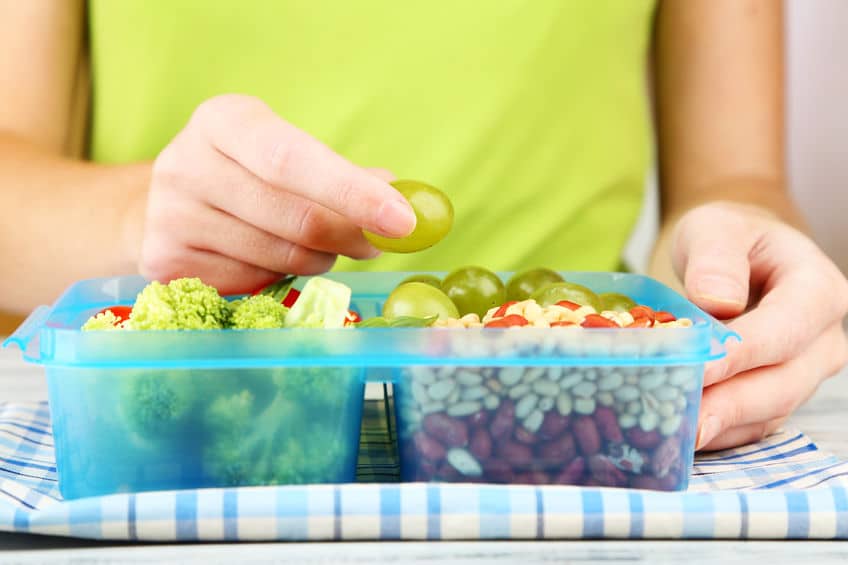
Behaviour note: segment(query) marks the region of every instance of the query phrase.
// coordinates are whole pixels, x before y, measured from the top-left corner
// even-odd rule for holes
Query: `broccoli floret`
[[[231,324],[232,329],[276,329],[284,327],[288,308],[270,296],[264,295],[257,295],[231,303],[230,307],[232,311]]]
[[[225,299],[220,296],[215,288],[204,284],[198,278],[181,278],[164,285],[155,281],[146,286],[138,296],[126,327],[133,330],[181,330],[222,329],[228,326],[230,309]]]
[[[331,368],[316,367],[312,368],[287,368],[274,370],[273,381],[278,387],[280,394],[301,404],[316,404],[320,407],[329,406],[335,408],[342,402],[348,393],[349,380],[354,369],[344,368]]]
[[[334,461],[346,460],[350,446],[346,446],[336,435],[335,422],[330,429],[309,414],[331,413],[339,407],[336,401],[319,401],[311,395],[322,387],[299,391],[292,383],[277,393],[271,403],[259,412],[254,395],[245,391],[217,399],[207,406],[204,421],[210,436],[203,456],[205,472],[227,485],[257,485],[317,482],[324,480]]]
[[[328,475],[335,471],[334,464],[342,465],[349,455],[343,441],[337,436],[325,431],[319,435],[314,433],[300,441],[296,440],[289,441],[282,452],[273,460],[268,482],[272,484],[306,484],[327,481]]]
[[[140,375],[126,376],[121,396],[121,407],[126,422],[129,428],[145,439],[157,439],[177,433],[185,422],[196,399],[196,395],[188,374],[176,372],[165,372],[161,373],[145,373]]]
[[[84,331],[108,331],[121,329],[120,320],[110,309],[98,314],[89,318],[81,328]]]

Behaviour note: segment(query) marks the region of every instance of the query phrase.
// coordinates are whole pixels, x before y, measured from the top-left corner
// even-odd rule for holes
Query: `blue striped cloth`
[[[696,461],[689,492],[677,493],[553,486],[521,486],[397,483],[397,463],[382,401],[368,401],[365,410],[358,484],[220,489],[124,494],[62,502],[57,487],[48,409],[45,403],[0,404],[0,530],[100,539],[174,541],[269,540],[526,539],[636,538],[848,539],[848,463],[819,450],[804,434],[787,429],[756,445],[703,456]]]

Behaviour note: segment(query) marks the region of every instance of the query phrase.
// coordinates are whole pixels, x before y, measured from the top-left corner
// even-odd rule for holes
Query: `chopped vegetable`
[[[117,330],[122,328],[120,325],[122,321],[119,317],[114,314],[109,308],[88,319],[82,327],[82,330],[89,331]]]
[[[351,289],[344,284],[319,277],[314,277],[308,281],[286,317],[286,327],[339,328],[344,326],[348,311],[351,295]]]
[[[197,278],[183,278],[172,281],[166,285],[154,281],[147,285],[137,297],[131,316],[125,327],[134,330],[184,330],[223,329],[229,325],[230,310],[227,301],[220,296],[215,288],[204,284]]]
[[[234,329],[277,329],[285,326],[285,320],[289,309],[271,296],[260,294],[231,303],[232,314],[230,326]]]

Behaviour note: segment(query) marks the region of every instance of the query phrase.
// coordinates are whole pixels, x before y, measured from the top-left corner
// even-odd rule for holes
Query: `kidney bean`
[[[496,444],[495,449],[498,456],[502,458],[515,467],[528,467],[532,462],[533,458],[531,449],[527,446],[510,440],[506,440]]]
[[[467,420],[469,425],[472,427],[480,427],[484,426],[488,423],[489,415],[489,411],[481,410],[469,416]]]
[[[577,450],[573,436],[569,433],[565,432],[558,438],[541,445],[538,451],[539,456],[545,465],[555,466],[560,467],[564,462],[571,461],[577,454]]]
[[[441,480],[447,482],[464,482],[466,479],[461,473],[446,461],[438,467],[437,477]]]
[[[487,431],[483,428],[477,428],[472,433],[469,445],[469,451],[479,460],[483,460],[488,459],[492,451],[492,442]]]
[[[437,471],[437,467],[432,461],[422,460],[417,463],[416,467],[415,480],[420,481],[429,481],[433,479]]]
[[[630,486],[633,488],[647,490],[663,490],[661,481],[655,477],[644,475],[638,475],[630,477]]]
[[[634,447],[641,449],[652,449],[659,445],[662,440],[662,436],[655,430],[647,432],[638,427],[632,427],[626,433],[627,441]]]
[[[455,419],[443,413],[431,413],[426,416],[423,421],[423,428],[429,435],[448,447],[465,447],[468,443],[468,430],[465,421]]]
[[[437,463],[445,458],[446,451],[440,443],[426,434],[422,431],[418,431],[414,436],[413,441],[419,457]]]
[[[568,428],[569,422],[569,416],[562,416],[557,410],[551,410],[546,413],[539,431],[540,435],[546,439],[552,439],[558,437],[562,432]]]
[[[621,487],[627,485],[627,476],[620,470],[606,457],[602,455],[594,455],[589,458],[588,464],[590,473],[592,477],[604,486]]]
[[[620,443],[624,440],[623,435],[618,423],[616,414],[611,408],[603,406],[598,406],[595,411],[594,418],[599,432],[602,438],[610,442]]]
[[[570,462],[569,462],[561,472],[553,478],[553,484],[570,485],[580,484],[582,478],[586,469],[585,459],[582,457],[577,457]]]
[[[501,401],[500,405],[495,414],[490,425],[490,431],[492,438],[497,441],[508,437],[512,432],[515,422],[515,405],[513,401],[505,398]]]
[[[572,428],[573,434],[582,454],[586,456],[594,455],[600,451],[601,445],[601,441],[597,426],[591,416],[581,416],[574,421]]]
[[[542,471],[536,470],[522,473],[516,475],[513,482],[516,484],[543,485],[552,483],[547,474]]]
[[[511,483],[514,477],[511,465],[503,459],[491,459],[482,462],[483,472],[483,476],[488,482],[501,483]]]
[[[672,491],[679,490],[683,478],[681,473],[677,472],[671,472],[659,480],[660,482],[661,489],[667,491]]]
[[[681,457],[679,439],[674,437],[669,437],[662,442],[656,449],[653,454],[651,460],[651,470],[654,475],[661,479],[669,474],[675,466],[679,464]]]
[[[538,442],[539,438],[534,434],[530,432],[520,425],[515,431],[514,438],[518,441],[526,445],[532,445]]]

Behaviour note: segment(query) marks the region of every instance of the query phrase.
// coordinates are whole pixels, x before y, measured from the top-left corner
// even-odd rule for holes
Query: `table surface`
[[[590,562],[711,563],[789,562],[798,563],[848,563],[848,544],[837,542],[641,541],[491,542],[429,542],[230,544],[151,545],[103,542],[17,534],[0,533],[0,561],[20,563],[55,563],[96,561],[100,563],[156,561],[162,563],[272,562],[309,564],[314,563],[380,563],[436,560],[449,563],[485,562],[494,563]],[[848,367],[825,383],[813,398],[792,417],[789,424],[806,432],[824,450],[848,459],[848,435],[845,430],[848,401]],[[0,401],[46,400],[46,384],[42,369],[24,364],[17,349],[0,350]]]

